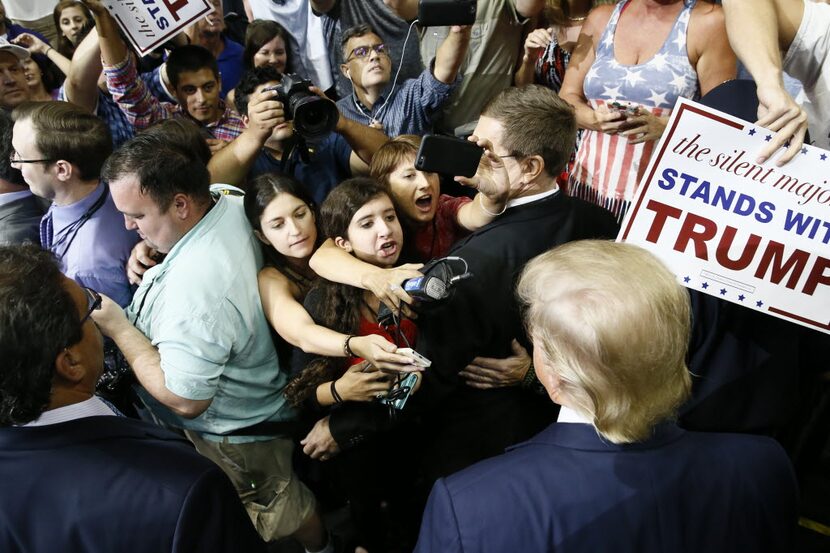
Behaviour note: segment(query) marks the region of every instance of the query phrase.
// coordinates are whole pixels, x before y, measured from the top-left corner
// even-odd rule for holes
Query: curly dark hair
[[[360,311],[365,291],[359,288],[318,278],[314,288],[309,294],[306,305],[316,323],[345,334],[357,334],[360,322]],[[333,189],[321,205],[320,214],[321,227],[326,238],[346,237],[350,223],[356,212],[364,205],[379,196],[389,196],[385,188],[370,178],[352,178],[344,181]],[[290,381],[285,390],[285,396],[293,405],[298,406],[311,396],[319,384],[340,377],[346,368],[343,358],[317,357]]]
[[[0,427],[25,424],[38,418],[49,404],[57,355],[66,347],[81,341],[82,328],[77,306],[71,295],[63,286],[62,274],[53,255],[33,245],[0,247],[0,360]]]

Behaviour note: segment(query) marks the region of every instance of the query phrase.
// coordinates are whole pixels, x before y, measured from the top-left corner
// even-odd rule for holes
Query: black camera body
[[[278,100],[284,105],[285,120],[293,120],[296,132],[311,144],[320,144],[336,127],[339,117],[338,109],[334,103],[317,95],[310,91],[312,82],[296,74],[284,74],[279,85],[272,88],[279,94]]]

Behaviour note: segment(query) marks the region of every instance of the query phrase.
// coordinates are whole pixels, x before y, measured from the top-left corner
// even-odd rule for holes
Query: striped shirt
[[[661,49],[649,60],[639,65],[623,65],[616,61],[614,53],[614,38],[618,21],[628,2],[620,2],[616,7],[596,47],[596,58],[584,80],[584,94],[593,109],[616,102],[638,106],[641,112],[647,111],[658,117],[668,116],[678,97],[695,98],[699,96],[699,86],[696,72],[689,61],[687,51],[687,32],[691,11],[698,0],[684,0],[684,6]],[[621,221],[634,195],[656,145],[655,140],[634,145],[628,141],[628,137],[585,129],[569,181],[569,194],[609,209]]]
[[[158,121],[175,117],[190,117],[180,105],[160,101],[151,94],[143,80],[138,78],[135,64],[132,56],[128,56],[124,61],[112,66],[104,65],[108,88],[114,100],[136,130],[143,130]],[[245,127],[243,120],[220,101],[220,107],[224,109],[223,114],[216,121],[203,125],[213,138],[229,141],[233,140],[241,134]]]

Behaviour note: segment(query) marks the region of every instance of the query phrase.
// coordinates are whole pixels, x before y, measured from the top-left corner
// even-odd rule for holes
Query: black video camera
[[[284,74],[279,85],[272,88],[279,94],[279,101],[283,103],[285,112],[285,120],[294,120],[294,128],[309,144],[320,144],[336,127],[339,117],[338,109],[334,103],[317,95],[310,91],[312,83],[296,74]]]

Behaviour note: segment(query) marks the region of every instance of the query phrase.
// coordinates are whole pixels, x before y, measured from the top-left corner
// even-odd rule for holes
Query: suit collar
[[[164,429],[145,422],[122,417],[106,416],[93,416],[40,427],[12,427],[0,428],[0,450],[27,450],[52,449],[76,445],[94,441],[121,439],[152,439],[188,443],[186,439]]]
[[[554,423],[530,440],[507,449],[509,450],[536,445],[550,445],[578,450],[615,452],[652,449],[677,440],[687,434],[673,422],[660,423],[654,430],[652,437],[646,441],[633,444],[614,444],[601,437],[591,425],[574,423]]]
[[[497,217],[490,223],[457,242],[452,249],[453,252],[457,250],[471,240],[477,237],[488,233],[505,225],[513,224],[532,220],[551,215],[562,209],[570,199],[559,191],[555,193],[544,197],[538,200],[512,207],[506,210],[505,213]]]

